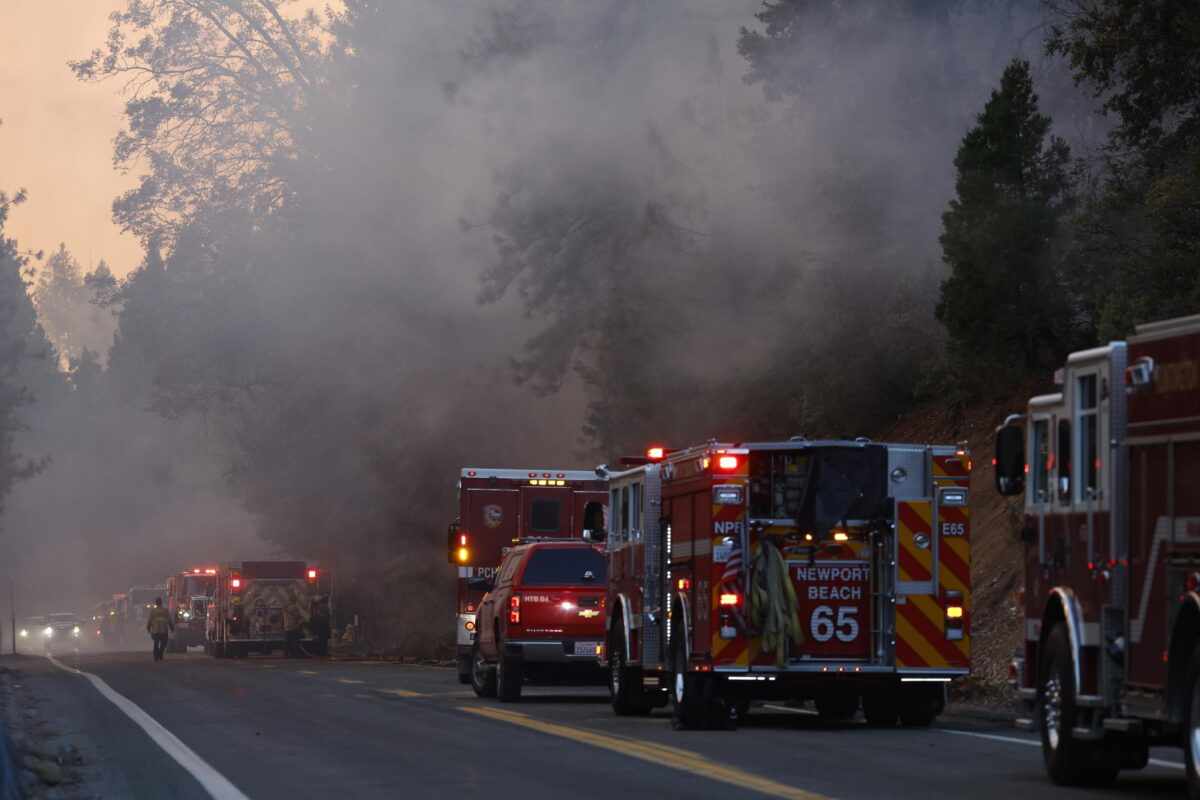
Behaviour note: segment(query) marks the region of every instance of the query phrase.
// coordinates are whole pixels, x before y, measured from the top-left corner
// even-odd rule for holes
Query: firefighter
[[[327,598],[318,594],[313,597],[310,603],[310,629],[312,634],[317,641],[317,652],[322,655],[326,654],[331,633],[331,614]]]
[[[283,610],[283,623],[285,635],[285,658],[300,657],[300,645],[302,620],[301,611],[295,600],[291,600]]]
[[[169,633],[174,631],[175,625],[168,610],[162,607],[162,599],[159,597],[155,599],[155,604],[148,615],[146,628],[153,640],[153,660],[163,660],[168,641]]]
[[[226,621],[229,631],[234,635],[241,635],[243,632],[242,628],[244,620],[243,598],[240,596],[234,596],[231,600],[230,614]]]

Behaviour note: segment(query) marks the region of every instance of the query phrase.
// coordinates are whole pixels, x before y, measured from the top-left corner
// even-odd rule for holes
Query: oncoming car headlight
[[[75,626],[72,631],[73,635],[75,636],[79,636],[80,632],[80,628],[77,626]]]
[[[27,637],[28,635],[28,630],[24,628],[20,629],[19,634],[22,637]]]
[[[179,618],[185,621],[189,621],[192,617],[191,611],[186,609],[179,609],[178,614]]]
[[[48,626],[43,629],[43,634],[46,638],[52,636],[54,631],[52,627]]]

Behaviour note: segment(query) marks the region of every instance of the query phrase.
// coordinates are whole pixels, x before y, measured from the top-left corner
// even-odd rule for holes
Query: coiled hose
[[[798,614],[798,601],[785,559],[775,544],[767,536],[759,539],[758,551],[752,560],[750,610],[751,623],[762,633],[761,653],[774,651],[777,665],[786,665],[789,640],[801,646],[805,640]]]

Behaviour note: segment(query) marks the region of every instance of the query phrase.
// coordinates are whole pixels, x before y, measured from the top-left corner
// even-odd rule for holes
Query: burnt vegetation
[[[450,573],[440,548],[454,505],[454,473],[462,464],[587,466],[649,443],[790,436],[885,436],[911,408],[1004,396],[1079,346],[1126,333],[1137,322],[1200,310],[1199,18],[1195,2],[1159,0],[1139,4],[1010,0],[697,3],[692,0],[439,3],[348,1],[316,14],[285,0],[129,0],[100,49],[70,65],[80,79],[125,92],[126,116],[113,159],[141,180],[112,206],[116,221],[145,242],[145,261],[123,278],[102,264],[84,270],[64,246],[41,263],[0,237],[0,498],[9,497],[3,528],[27,570],[70,563],[82,605],[117,588],[203,561],[279,552],[323,560],[340,578],[340,601],[374,623],[378,636],[426,650],[447,639]],[[13,202],[0,195],[0,229]]]

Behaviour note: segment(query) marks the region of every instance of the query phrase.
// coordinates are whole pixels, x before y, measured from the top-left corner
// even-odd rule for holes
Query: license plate
[[[574,651],[576,655],[597,655],[600,647],[600,642],[584,642],[580,641],[575,643],[575,649]]]

